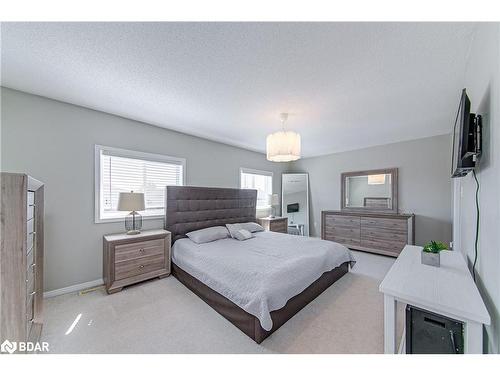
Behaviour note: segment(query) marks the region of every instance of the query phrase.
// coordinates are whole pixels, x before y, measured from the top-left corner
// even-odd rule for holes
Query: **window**
[[[129,213],[117,211],[119,192],[144,192],[146,210],[140,213],[145,217],[156,218],[164,215],[165,195],[165,186],[170,185],[183,185],[185,180],[185,159],[176,158],[163,155],[145,153],[96,145],[95,150],[95,223],[120,220]]]
[[[257,194],[257,209],[269,208],[269,197],[272,193],[272,185],[273,173],[271,172],[240,168],[240,188],[245,189],[256,189],[258,193]]]

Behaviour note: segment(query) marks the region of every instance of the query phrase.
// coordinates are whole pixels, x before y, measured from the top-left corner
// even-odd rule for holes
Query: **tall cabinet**
[[[44,184],[37,180],[25,174],[2,173],[0,177],[1,193],[0,231],[1,236],[0,265],[0,343],[7,339],[11,341],[38,341],[41,333],[42,325],[43,295],[44,210]]]

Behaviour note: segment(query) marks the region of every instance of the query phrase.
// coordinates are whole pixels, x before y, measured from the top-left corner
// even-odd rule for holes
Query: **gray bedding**
[[[265,330],[271,330],[272,324],[270,312],[282,308],[289,299],[300,293],[324,273],[333,269],[348,261],[353,265],[355,261],[350,251],[344,246],[334,242],[307,237],[295,236],[272,232],[255,232],[255,237],[245,241],[228,238],[202,244],[197,244],[186,238],[177,240],[172,249],[172,261],[179,267],[215,291],[227,298],[247,312],[257,317]]]

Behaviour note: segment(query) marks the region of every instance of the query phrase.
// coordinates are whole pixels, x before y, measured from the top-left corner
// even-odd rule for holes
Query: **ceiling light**
[[[301,139],[298,133],[291,131],[285,131],[285,123],[288,118],[288,113],[281,113],[280,118],[282,125],[282,130],[268,135],[267,138],[267,160],[275,162],[287,162],[300,159],[301,155]]]

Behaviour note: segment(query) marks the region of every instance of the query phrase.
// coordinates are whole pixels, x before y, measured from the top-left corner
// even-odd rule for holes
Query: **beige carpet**
[[[358,273],[349,273],[322,294],[260,345],[256,344],[187,289],[173,277],[144,283],[124,289],[121,293],[106,295],[102,289],[85,295],[72,294],[46,299],[46,323],[41,339],[50,343],[51,353],[383,353],[383,297],[378,291],[379,280]]]

